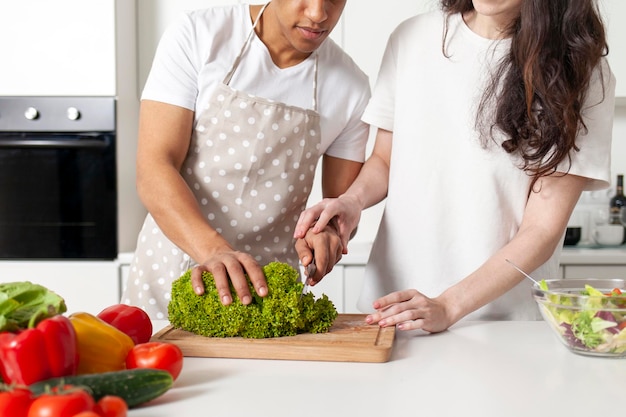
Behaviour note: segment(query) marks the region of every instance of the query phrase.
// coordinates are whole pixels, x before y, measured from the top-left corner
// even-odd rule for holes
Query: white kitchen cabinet
[[[582,279],[593,278],[616,279],[626,279],[626,259],[625,264],[621,265],[566,265],[563,267],[564,271],[564,279]]]
[[[340,313],[361,313],[357,308],[357,302],[363,280],[363,276],[365,265],[355,266],[357,265],[339,265],[334,266],[333,271],[328,275],[317,285],[311,289],[314,295],[318,298],[322,294],[326,294]]]
[[[563,271],[563,278],[567,279],[604,278],[613,278],[626,279],[626,244],[616,248],[579,248],[575,247],[564,249],[561,258],[561,268]]]
[[[127,279],[129,275],[130,269],[130,263],[124,263],[119,265],[119,277],[120,297],[126,287]]]
[[[28,281],[42,285],[64,298],[69,313],[80,311],[96,314],[106,307],[119,302],[120,296],[120,290],[118,276],[118,261],[1,261],[0,266],[0,281],[5,282]]]
[[[364,280],[365,265],[349,265],[344,267],[344,293],[343,297],[344,301],[344,313],[361,313],[357,307],[357,303]]]
[[[0,54],[3,63],[0,67],[0,95],[32,96],[60,95],[93,96],[114,96],[116,92],[115,60],[115,0],[55,0],[21,0],[17,1],[3,1],[0,8]]]

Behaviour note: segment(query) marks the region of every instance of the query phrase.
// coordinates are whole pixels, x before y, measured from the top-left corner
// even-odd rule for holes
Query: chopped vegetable
[[[244,306],[237,297],[230,305],[224,306],[221,302],[212,275],[206,271],[202,276],[205,287],[205,293],[199,297],[193,290],[190,279],[191,270],[173,282],[170,302],[168,306],[169,320],[174,327],[205,336],[224,337],[266,338],[295,335],[299,333],[320,333],[328,331],[338,314],[336,308],[326,295],[322,295],[320,299],[315,299],[313,293],[302,294],[303,285],[300,281],[298,271],[286,263],[273,262],[263,267],[268,286],[268,296],[259,297],[248,279],[250,290],[253,295],[253,302]]]
[[[588,352],[620,354],[626,353],[626,296],[617,288],[607,293],[598,290],[587,284],[584,289],[577,295],[554,293],[547,292],[547,303],[541,305],[544,317],[558,329],[562,337],[571,348]],[[543,280],[539,285],[542,290],[547,291],[547,286]],[[582,301],[574,302],[575,298]]]
[[[135,344],[128,335],[107,323],[103,320],[91,314],[84,312],[78,312],[70,315],[69,318],[76,332],[79,359],[77,373],[84,374],[107,372],[125,369],[125,361],[128,353]]]
[[[4,332],[0,334],[0,373],[5,382],[26,385],[45,379],[76,374],[78,362],[77,338],[74,329],[67,316],[57,315],[42,321],[34,328],[22,330],[18,333]]]

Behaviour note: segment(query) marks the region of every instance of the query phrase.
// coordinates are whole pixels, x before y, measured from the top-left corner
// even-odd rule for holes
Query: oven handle
[[[100,148],[104,148],[109,145],[106,141],[94,139],[68,140],[43,140],[21,139],[16,140],[0,140],[0,148],[40,148],[44,149],[55,148],[91,149]]]

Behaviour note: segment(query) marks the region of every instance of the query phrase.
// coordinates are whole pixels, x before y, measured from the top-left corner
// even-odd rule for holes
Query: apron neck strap
[[[316,113],[317,111],[317,96],[318,74],[318,54],[317,50],[313,53],[315,53],[314,74],[313,93],[312,104],[312,108]]]
[[[269,0],[261,9],[258,14],[248,35],[247,38],[233,64],[230,70],[227,74],[224,80],[224,84],[229,85],[233,75],[235,71],[238,67],[241,61],[243,55],[246,49],[250,43],[253,36],[255,32],[255,29],[265,9],[269,4]]]

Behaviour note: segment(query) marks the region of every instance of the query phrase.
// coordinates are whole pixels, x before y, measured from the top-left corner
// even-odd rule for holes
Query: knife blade
[[[304,279],[302,292],[300,296],[301,299],[303,295],[308,292],[308,288],[309,286],[308,282],[309,278],[310,277],[315,274],[317,269],[316,268],[315,260],[313,259],[309,265],[307,265],[306,270],[306,275]]]

